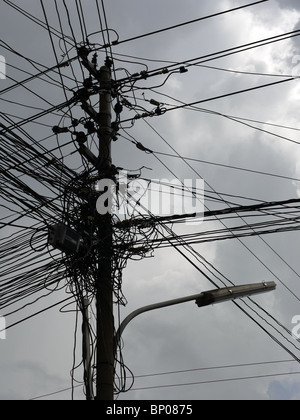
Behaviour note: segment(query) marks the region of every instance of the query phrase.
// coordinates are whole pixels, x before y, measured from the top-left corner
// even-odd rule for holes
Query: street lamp
[[[208,306],[208,305],[234,299],[262,293],[274,290],[276,289],[276,282],[264,282],[262,283],[258,283],[236,286],[221,288],[203,292],[197,294],[161,302],[145,306],[138,309],[129,314],[121,323],[115,335],[115,345],[114,349],[115,355],[123,332],[130,321],[140,314],[145,312],[186,302],[195,300],[198,307]]]

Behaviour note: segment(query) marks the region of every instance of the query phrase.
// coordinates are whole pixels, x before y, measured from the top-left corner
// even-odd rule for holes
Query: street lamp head
[[[248,296],[255,294],[259,294],[273,290],[277,287],[275,282],[264,282],[262,283],[258,283],[239,286],[235,286],[216,289],[210,291],[206,291],[200,294],[198,298],[196,298],[196,304],[200,307],[211,305],[211,304]]]

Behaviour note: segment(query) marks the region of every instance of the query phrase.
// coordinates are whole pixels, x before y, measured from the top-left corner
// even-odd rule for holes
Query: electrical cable
[[[198,18],[193,20],[178,24],[162,29],[154,31],[123,40],[117,41],[116,41],[111,45],[118,45],[151,36],[164,32],[171,30],[176,29],[180,27],[192,24],[198,22],[216,17],[230,13],[247,8],[263,3],[270,0],[261,0],[263,1],[258,1],[245,5],[234,8],[220,12],[212,14],[208,16]]]
[[[144,72],[135,74],[129,78],[121,79],[118,81],[121,85],[131,80],[135,83],[139,80],[144,80],[146,76],[148,78],[159,75],[165,74],[172,70],[174,67],[178,70],[185,68],[186,71],[190,67],[196,66],[198,67],[203,64],[218,59],[223,58],[243,52],[269,45],[279,42],[292,39],[296,37],[300,36],[300,30],[295,30],[293,31],[273,36],[259,40],[229,48],[219,51],[179,62],[167,62],[171,64],[166,66],[147,71],[146,74]],[[291,76],[297,79],[297,76]],[[278,76],[282,78],[282,75]]]
[[[277,364],[295,362],[295,360],[292,359],[288,360],[271,361],[261,362],[245,363],[228,365],[218,366],[213,366],[201,368],[188,369],[166,372],[147,374],[139,375],[135,375],[135,378],[139,379],[140,378],[152,377],[169,375],[176,374],[181,374],[193,372],[210,370],[221,369],[234,368],[239,367],[260,366],[264,365]],[[67,388],[32,398],[30,400],[34,400],[43,398],[64,392],[68,391],[72,388]],[[81,386],[80,384],[75,387]],[[133,392],[136,389],[132,389]]]
[[[144,387],[139,387],[133,388],[129,391],[137,391],[155,389],[169,388],[176,387],[187,386],[191,386],[216,383],[228,382],[245,380],[256,379],[268,378],[275,377],[288,376],[299,375],[300,371],[296,372],[289,372],[269,374],[260,375],[256,375],[240,377],[226,378],[210,380],[192,382],[175,384],[161,385],[150,386]]]
[[[274,82],[256,86],[249,88],[236,91],[220,95],[213,97],[195,101],[186,104],[180,105],[165,109],[164,112],[165,113],[190,107],[204,103],[216,100],[227,98],[233,96],[258,90],[277,85],[280,85],[288,82],[295,81],[294,77]],[[119,122],[122,124],[126,122],[134,122],[134,121],[142,118],[156,116],[150,113],[147,115],[139,115],[139,114],[132,118],[125,119]]]

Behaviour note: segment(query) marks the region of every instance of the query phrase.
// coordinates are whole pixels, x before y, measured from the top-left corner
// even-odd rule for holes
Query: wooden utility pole
[[[112,221],[110,211],[103,215],[99,215],[98,237],[100,242],[98,252],[98,271],[96,279],[96,304],[97,326],[96,381],[96,400],[113,400],[114,372],[114,329],[113,306],[113,289],[112,266]],[[109,67],[106,65],[101,67],[99,75],[100,85],[100,106],[98,130],[99,144],[99,179],[111,179],[111,104],[111,72]]]
[[[96,251],[97,261],[95,280],[96,314],[96,333],[97,337],[96,356],[96,389],[95,400],[113,400],[114,390],[114,332],[113,299],[112,244],[113,240],[112,219],[111,210],[108,204],[107,211],[97,216],[97,222],[96,231],[98,243]],[[98,81],[100,86],[100,105],[99,114],[86,100],[85,94],[82,98],[82,109],[95,121],[97,128],[97,133],[99,140],[99,155],[95,156],[91,151],[81,144],[80,149],[82,154],[94,165],[98,172],[98,180],[112,180],[113,176],[112,171],[111,144],[112,139],[111,112],[112,88],[111,72],[110,68],[112,63],[108,57],[104,65],[97,71],[96,64],[96,59],[92,62],[88,60],[89,50],[84,47],[78,50],[83,65],[89,71],[90,75]]]

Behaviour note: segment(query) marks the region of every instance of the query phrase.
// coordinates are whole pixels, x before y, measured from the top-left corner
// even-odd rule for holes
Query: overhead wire
[[[169,375],[178,374],[182,374],[195,372],[202,371],[221,369],[230,369],[238,367],[245,367],[264,366],[275,364],[282,364],[294,362],[296,361],[292,359],[288,360],[267,361],[263,362],[244,363],[227,365],[215,366],[204,367],[202,368],[186,369],[174,371],[153,373],[136,375],[135,376],[136,379]],[[38,396],[30,399],[32,400],[39,399],[51,396],[60,393],[65,392],[70,390],[72,388],[65,388],[60,390]],[[134,387],[131,391],[137,390]],[[288,372],[282,374],[288,375]],[[260,375],[260,377],[264,377],[264,375]],[[250,377],[246,378],[250,380]],[[82,385],[77,385],[78,387]],[[242,377],[245,378],[247,377]]]
[[[218,221],[222,223],[225,227],[225,231],[229,231],[233,236],[232,237],[239,240],[242,244],[242,245],[246,247],[256,259],[262,263],[264,267],[268,269],[271,273],[273,275],[279,280],[281,284],[283,284],[290,293],[298,300],[299,300],[299,298],[271,269],[264,263],[263,262],[245,243],[240,241],[240,236],[235,234],[232,228],[228,228],[218,217]],[[173,246],[176,250],[177,248],[177,244],[180,243],[181,238],[182,237],[177,235],[174,237],[175,241],[170,245]],[[256,233],[242,217],[241,219],[245,224],[247,227],[253,230],[254,231],[249,234],[252,235],[256,235],[261,236],[263,232]],[[285,346],[279,341],[271,334],[269,334],[274,341],[278,343],[289,352],[290,352],[288,348]],[[271,250],[275,250],[265,241],[264,242]],[[291,351],[291,353],[296,360],[299,360],[297,356],[293,353]],[[259,323],[258,324],[264,331],[268,331]],[[244,311],[251,319],[254,319],[249,313]],[[175,234],[171,230],[170,234],[171,232],[170,238]],[[172,146],[168,146],[174,151],[177,153]],[[194,170],[197,175],[200,176],[197,172],[197,171]],[[294,230],[295,226],[290,230]],[[282,259],[283,263],[284,262],[286,261]],[[171,239],[167,239],[168,242]],[[174,175],[174,173],[170,172]],[[294,221],[294,217],[292,220]],[[253,308],[249,309],[253,310]],[[149,125],[148,121],[147,124]],[[160,137],[164,140],[161,136]],[[188,166],[190,166],[189,163]],[[261,306],[260,309],[262,309]],[[255,322],[257,322],[256,319]],[[276,322],[278,322],[277,319]],[[276,331],[278,331],[277,328]],[[299,273],[298,276],[299,278]]]
[[[68,96],[66,90],[65,84],[64,83],[62,74],[60,70],[59,63],[58,55],[57,55],[55,46],[54,41],[51,34],[49,23],[44,5],[43,0],[40,0],[41,6],[42,8],[45,21],[49,35],[52,48],[56,61],[58,68],[59,75],[61,83],[62,88],[64,92],[65,100],[66,98],[66,103],[68,103],[68,106],[71,119],[72,118],[72,114],[71,107],[69,103]]]
[[[191,67],[195,66],[199,67],[201,65],[208,62],[227,57],[254,49],[274,44],[275,43],[293,39],[294,38],[300,36],[300,30],[295,30],[289,32],[269,37],[259,40],[218,51],[217,52],[204,55],[193,58],[178,62],[167,62],[168,65],[151,70],[147,71],[146,75],[144,73],[140,74],[136,74],[129,78],[120,79],[118,82],[123,83],[129,82],[132,77],[135,83],[140,80],[144,80],[147,75],[147,79],[148,78],[167,73],[173,69],[176,70],[184,67],[187,71]],[[298,78],[297,76],[287,75],[288,79],[292,77],[296,79]],[[156,60],[150,60],[155,62]],[[279,77],[283,77],[280,74]],[[158,60],[160,62],[162,60]]]
[[[249,123],[254,123],[262,125],[270,126],[283,129],[295,131],[300,131],[300,128],[281,125],[282,124],[276,124],[264,121],[260,121],[248,118],[244,118],[242,117],[225,114],[220,112],[205,108],[201,108],[194,105],[189,107],[186,102],[182,101],[170,96],[154,90],[150,89],[152,91],[157,94],[167,97],[183,105],[187,109],[211,115],[218,116],[222,117],[229,120],[246,126],[250,128],[283,140],[285,140],[291,143],[299,145],[300,142],[290,138],[291,137],[284,136],[270,131],[263,128],[258,127]],[[174,105],[164,103],[160,106],[168,106],[173,107]]]
[[[112,44],[114,45],[118,45],[144,38],[146,37],[155,35],[178,28],[205,20],[217,17],[237,11],[251,7],[263,3],[270,0],[261,0],[263,1],[258,1],[241,6],[230,9],[212,14],[204,17],[202,17],[195,19],[182,23],[177,24],[169,27],[154,31],[144,34],[129,38],[124,40],[116,41]],[[102,2],[103,4],[103,0],[101,0]]]
[[[182,236],[175,233],[173,229],[170,228],[160,221],[155,220],[155,226],[159,225],[165,229],[169,233],[169,238],[161,232],[160,233],[164,240],[170,242],[172,237],[175,241],[171,243],[172,247],[191,263],[191,265],[195,268],[210,282],[216,287],[219,288],[218,284],[197,265],[179,248],[183,247],[186,251],[190,251],[193,256],[196,257],[199,262],[209,264],[212,269],[218,273],[218,277],[212,272],[214,271],[209,270],[210,274],[212,274],[225,285],[226,285],[225,281],[233,285],[235,284],[223,275],[210,264],[197,252],[189,244]],[[276,337],[254,317],[244,308],[238,303],[235,300],[233,303],[249,317],[253,321],[275,342],[279,345],[297,361],[300,362],[300,358],[281,341]],[[268,321],[245,301],[245,304],[249,310],[253,311],[262,321],[266,322],[268,326],[273,328],[281,337],[298,350],[300,350],[295,343],[290,341],[280,330]],[[257,308],[263,311],[263,314],[268,316],[286,332],[291,335],[290,331],[272,315],[256,302],[254,302]],[[150,214],[151,212],[142,206],[139,201],[138,205]],[[250,298],[247,298],[252,302],[254,301]],[[152,219],[153,215],[151,215]]]
[[[173,387],[190,386],[218,383],[227,382],[246,380],[255,379],[269,378],[274,377],[288,376],[299,375],[300,371],[296,372],[289,372],[269,374],[257,375],[248,376],[244,376],[229,378],[214,379],[202,381],[189,382],[185,383],[181,383],[162,385],[146,386],[133,388],[129,391],[137,391],[154,389],[171,388]]]
[[[258,90],[277,85],[280,85],[284,83],[295,81],[295,77],[291,77],[291,78],[269,83],[256,86],[231,92],[216,96],[208,98],[202,99],[188,103],[183,104],[164,109],[163,114],[168,112],[187,108],[204,103],[217,100],[226,98]],[[133,122],[136,120],[147,117],[152,117],[157,115],[149,113],[148,115],[141,115],[139,114],[134,117],[125,119],[120,121],[122,124],[126,122]]]
[[[277,227],[272,229],[262,230],[255,230],[253,226],[249,225],[247,221],[240,216],[239,216],[245,225],[242,229],[251,229],[247,233],[235,232],[235,230],[241,228],[229,228],[218,216],[217,218],[219,222],[221,222],[224,227],[224,233],[229,232],[226,236],[218,238],[220,239],[227,239],[229,238],[238,239],[247,250],[286,288],[298,301],[299,297],[261,260],[245,243],[241,241],[241,238],[248,236],[257,236],[261,237],[263,233],[294,231],[298,229],[297,224],[295,227],[295,217],[291,218],[292,226]],[[176,151],[146,120],[144,120],[161,139],[196,173],[196,175],[200,177],[200,174],[176,152]],[[168,238],[168,246],[173,246],[179,238],[175,236],[174,241],[170,242]],[[207,238],[203,239],[204,242],[209,241],[216,240],[217,236],[208,239]],[[187,243],[200,243],[203,241],[200,239],[196,239],[191,242]],[[273,251],[275,250],[264,240],[262,241]],[[272,224],[285,223],[286,221],[277,221]],[[172,176],[176,176],[171,170]],[[160,159],[156,156],[157,159],[162,163]],[[153,152],[152,151],[148,149],[149,152]],[[195,235],[189,235],[190,237]],[[276,256],[278,254],[274,252]],[[163,165],[167,168],[165,164]],[[285,261],[282,259],[283,263]],[[296,275],[299,277],[299,274]],[[162,244],[159,246],[163,246]]]

